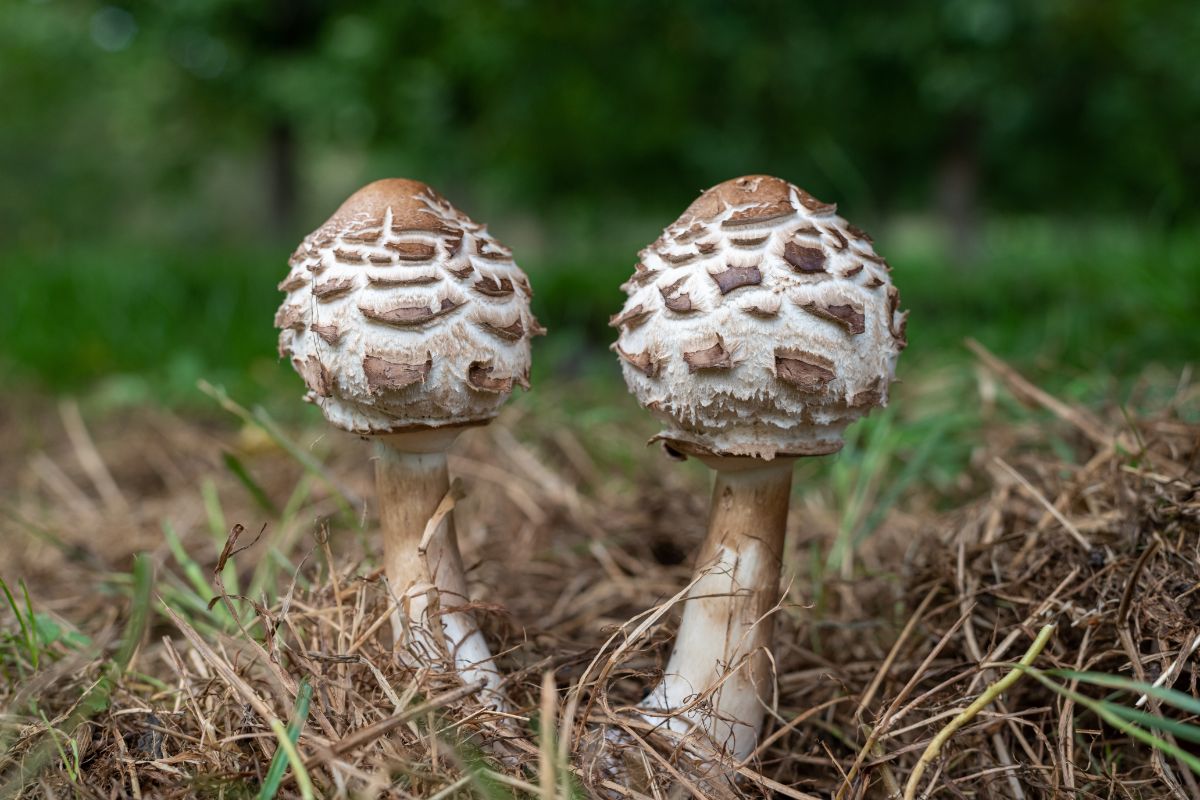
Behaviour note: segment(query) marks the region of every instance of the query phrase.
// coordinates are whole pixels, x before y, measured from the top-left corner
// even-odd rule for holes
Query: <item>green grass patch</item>
[[[1179,367],[1200,352],[1200,234],[1186,228],[1171,232],[1109,224],[1067,225],[1044,219],[1000,221],[988,227],[976,262],[956,265],[927,224],[901,224],[880,232],[878,247],[889,258],[906,307],[911,308],[910,349],[902,362],[901,375],[954,359],[965,360],[961,340],[972,335],[1002,357],[1039,372],[1038,379],[1053,389],[1087,391],[1075,384],[1112,386],[1138,374],[1147,362]],[[276,356],[272,317],[281,297],[275,286],[285,273],[286,252],[273,250],[145,247],[110,244],[0,252],[10,306],[0,317],[0,375],[56,392],[89,392],[104,402],[125,405],[148,401],[207,407],[195,386],[201,377],[223,386],[244,402],[266,402],[298,415],[299,382]],[[536,343],[534,381],[546,375],[617,380],[615,361],[605,350],[612,337],[606,321],[623,300],[618,287],[631,271],[635,253],[596,235],[521,260],[535,287],[534,309],[551,333]]]

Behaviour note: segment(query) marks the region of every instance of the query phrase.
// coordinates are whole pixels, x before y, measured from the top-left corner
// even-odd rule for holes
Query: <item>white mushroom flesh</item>
[[[416,181],[390,180],[374,183],[354,194],[330,220],[307,237],[291,257],[289,275],[279,286],[287,295],[276,317],[281,356],[288,357],[308,386],[307,399],[317,404],[335,427],[365,434],[478,422],[493,418],[515,385],[528,386],[531,337],[543,332],[529,309],[531,294],[527,277],[512,260],[510,251],[431,188]]]
[[[635,274],[622,286],[629,298],[611,323],[621,331],[615,345],[627,384],[639,401],[668,425],[661,438],[685,452],[772,458],[778,455],[814,455],[839,450],[845,426],[886,402],[898,355],[905,346],[906,312],[900,311],[886,261],[876,254],[869,238],[836,214],[836,207],[819,201],[792,184],[766,175],[729,180],[703,193],[660,238],[641,252]]]

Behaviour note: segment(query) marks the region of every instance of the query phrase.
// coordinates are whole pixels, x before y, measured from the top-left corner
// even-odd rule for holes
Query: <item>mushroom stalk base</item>
[[[482,682],[481,697],[486,704],[498,709],[507,706],[500,688],[501,679],[488,646],[471,611],[461,609],[470,602],[452,514],[446,513],[421,553],[421,544],[427,525],[450,489],[446,450],[456,435],[456,431],[433,437],[422,434],[395,435],[377,443],[376,476],[384,549],[384,565],[389,584],[400,606],[392,621],[396,646],[412,661],[420,665],[443,664],[458,672],[465,683]]]
[[[766,710],[770,706],[774,682],[769,655],[774,620],[770,612],[778,602],[781,564],[794,459],[767,461],[738,458],[712,458],[705,461],[717,471],[706,539],[697,562],[696,582],[687,595],[676,642],[661,682],[641,704],[647,721],[684,734],[706,733],[708,741],[696,741],[697,746],[720,749],[740,761],[754,752]]]

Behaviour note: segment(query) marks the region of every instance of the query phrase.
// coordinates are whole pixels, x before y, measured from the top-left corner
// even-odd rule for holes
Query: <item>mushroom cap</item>
[[[626,382],[639,401],[668,425],[658,437],[673,452],[702,456],[771,458],[831,453],[841,449],[845,427],[874,408],[885,406],[899,353],[905,346],[906,313],[898,310],[899,294],[890,281],[890,267],[874,250],[868,236],[836,215],[836,206],[820,202],[806,192],[779,178],[757,175],[728,180],[704,192],[660,238],[640,252],[634,275],[622,287],[629,298],[610,324],[621,331],[615,346]]]
[[[413,180],[389,179],[368,184],[348,198],[327,222],[307,236],[290,258],[290,272],[279,288],[287,295],[276,316],[280,355],[289,359],[308,387],[306,399],[319,405],[330,424],[350,432],[377,434],[483,423],[493,418],[516,384],[528,388],[531,337],[544,332],[529,309],[531,290],[526,276],[513,262],[511,252],[429,186]]]

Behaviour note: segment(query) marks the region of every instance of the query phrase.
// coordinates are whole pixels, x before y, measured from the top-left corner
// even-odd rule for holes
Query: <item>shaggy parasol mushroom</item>
[[[769,656],[793,466],[796,457],[830,454],[842,448],[844,427],[885,403],[899,352],[905,347],[906,312],[900,312],[886,261],[875,253],[869,237],[837,216],[835,207],[776,177],[750,176],[727,181],[704,192],[660,238],[641,252],[634,276],[623,286],[629,299],[610,323],[621,331],[615,345],[627,384],[640,403],[667,424],[657,437],[673,457],[695,456],[716,472],[708,530],[665,675],[642,704],[648,719],[678,732],[702,730],[709,744],[741,760],[752,754],[774,685]]]
[[[511,252],[429,186],[413,180],[391,179],[374,182],[353,194],[327,222],[307,237],[290,258],[291,271],[279,288],[288,294],[276,316],[280,356],[289,358],[308,388],[306,399],[318,405],[333,426],[376,440],[376,476],[386,576],[402,607],[393,621],[396,641],[423,662],[449,659],[466,682],[483,681],[485,700],[499,706],[499,677],[487,645],[471,613],[460,608],[470,601],[452,517],[444,512],[430,525],[449,489],[446,451],[463,429],[493,420],[516,384],[528,388],[531,337],[544,332],[528,309],[531,293],[526,276],[512,261]]]

